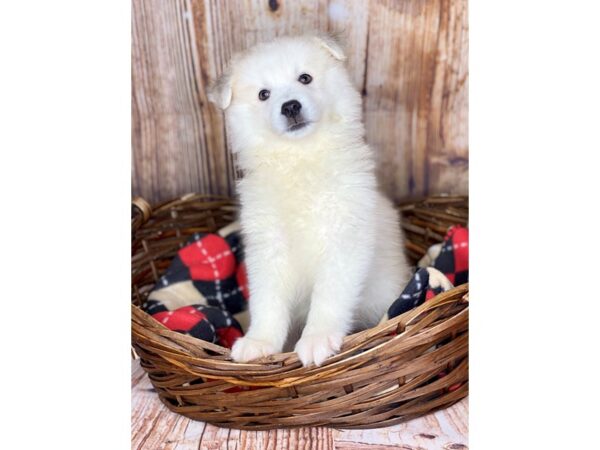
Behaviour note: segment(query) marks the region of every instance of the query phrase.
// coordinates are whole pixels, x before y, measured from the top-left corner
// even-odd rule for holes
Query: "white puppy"
[[[345,56],[339,44],[330,37],[303,36],[281,38],[257,46],[233,59],[227,70],[211,89],[210,99],[225,110],[228,136],[244,175],[238,186],[241,203],[241,222],[245,245],[250,294],[250,326],[247,334],[233,345],[232,356],[235,361],[248,361],[294,347],[304,365],[319,364],[340,349],[344,336],[354,330],[376,325],[411,276],[403,251],[403,243],[398,216],[391,203],[377,191],[372,150],[365,144],[361,113],[361,97],[353,86],[343,63]]]

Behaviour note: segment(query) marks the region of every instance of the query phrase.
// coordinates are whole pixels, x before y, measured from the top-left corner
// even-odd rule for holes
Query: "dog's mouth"
[[[299,130],[303,128],[309,124],[309,122],[298,122],[300,123],[291,124],[293,125],[289,126],[287,131],[295,131]]]
[[[294,132],[304,128],[310,124],[311,122],[307,120],[305,120],[301,118],[297,120],[294,118],[288,122],[287,132]]]

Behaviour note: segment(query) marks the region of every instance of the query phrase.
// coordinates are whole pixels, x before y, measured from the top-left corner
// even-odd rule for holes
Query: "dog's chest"
[[[320,167],[310,167],[303,171],[301,166],[297,172],[278,175],[277,183],[270,185],[276,200],[276,209],[280,218],[285,224],[291,236],[305,240],[310,239],[316,239],[325,225],[328,200],[332,200],[336,197],[335,186],[332,173]]]
[[[311,162],[306,164],[298,163],[290,170],[282,170],[276,167],[256,175],[244,188],[252,193],[254,211],[257,211],[257,220],[275,224],[285,241],[293,259],[304,264],[313,264],[323,250],[327,233],[329,213],[333,204],[341,202],[337,191],[340,187],[335,172],[324,164]],[[264,216],[272,214],[272,222]]]

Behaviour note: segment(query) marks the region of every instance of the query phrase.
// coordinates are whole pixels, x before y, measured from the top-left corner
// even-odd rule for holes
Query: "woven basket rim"
[[[132,314],[138,317],[142,315],[154,322],[155,327],[160,329],[160,335],[179,341],[186,341],[205,350],[216,351],[228,358],[220,360],[219,370],[227,371],[227,375],[211,374],[211,378],[224,380],[235,385],[252,385],[286,387],[309,381],[311,377],[318,376],[354,359],[361,355],[364,357],[379,348],[389,345],[394,345],[395,341],[403,338],[406,328],[414,320],[426,312],[445,304],[456,303],[455,297],[459,296],[468,302],[466,296],[470,290],[467,283],[441,293],[419,306],[396,317],[387,320],[371,328],[345,336],[342,347],[343,350],[350,343],[357,341],[368,343],[363,338],[382,333],[397,332],[387,340],[359,354],[346,358],[348,354],[356,351],[356,347],[350,347],[329,358],[320,366],[302,367],[296,352],[282,352],[247,363],[235,362],[229,358],[231,349],[173,331],[154,319],[139,307],[132,305]],[[285,380],[272,382],[255,380],[251,381],[244,380],[243,377],[260,372],[261,375],[270,375],[273,370],[281,374],[277,369],[285,368],[287,372],[300,368],[304,373],[305,377],[296,377],[293,381]],[[189,356],[199,364],[211,364],[215,362],[216,358],[197,357]],[[141,322],[137,324],[132,316],[133,333],[137,338],[143,340],[144,335],[139,333],[138,325],[143,326]],[[204,376],[205,372],[183,369],[191,375]],[[468,314],[468,306],[456,315]],[[183,348],[179,354],[186,354]],[[172,349],[172,353],[178,353]]]

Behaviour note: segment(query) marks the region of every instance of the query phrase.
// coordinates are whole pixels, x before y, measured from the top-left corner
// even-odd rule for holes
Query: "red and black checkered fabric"
[[[178,283],[191,283],[207,304],[191,304],[170,311],[160,300],[152,299],[144,302],[143,309],[170,329],[231,348],[235,339],[243,334],[241,326],[232,316],[246,309],[248,296],[247,279],[240,240],[239,232],[233,232],[224,237],[217,234],[195,234],[178,252],[165,273],[156,284],[154,291],[167,292],[176,288]]]
[[[164,288],[174,283],[191,280],[198,291],[207,301],[209,305],[221,308],[235,314],[246,309],[247,294],[245,267],[238,233],[234,232],[224,238],[217,234],[195,234],[187,245],[180,249],[167,271],[159,281],[155,289]]]
[[[444,275],[455,286],[468,282],[468,229],[458,225],[449,228],[442,244],[441,249],[432,266]],[[416,307],[435,296],[443,291],[443,286],[430,286],[430,274],[426,268],[419,268],[415,273],[399,297],[390,307],[387,314],[388,318],[395,317]]]
[[[449,229],[446,235],[439,255],[435,260],[433,266],[441,272],[456,286],[467,283],[468,281],[469,259],[469,236],[468,229],[459,225],[455,225]]]
[[[181,248],[164,275],[159,280],[143,307],[152,316],[171,329],[228,347],[239,337],[243,335],[243,330],[233,315],[246,310],[249,296],[248,285],[240,234],[237,230],[223,236],[216,234],[196,234]],[[455,286],[468,281],[468,229],[457,225],[450,228],[442,244],[440,252],[433,264],[433,268],[445,275]],[[390,307],[387,314],[390,319],[419,305],[442,291],[439,281],[430,285],[430,272],[425,267],[417,270],[408,284],[398,298]],[[170,292],[180,301],[181,293],[176,289],[185,284],[191,291],[184,291],[190,295],[190,301],[185,301],[185,306],[169,309],[164,302]],[[193,298],[203,299],[199,304]]]

